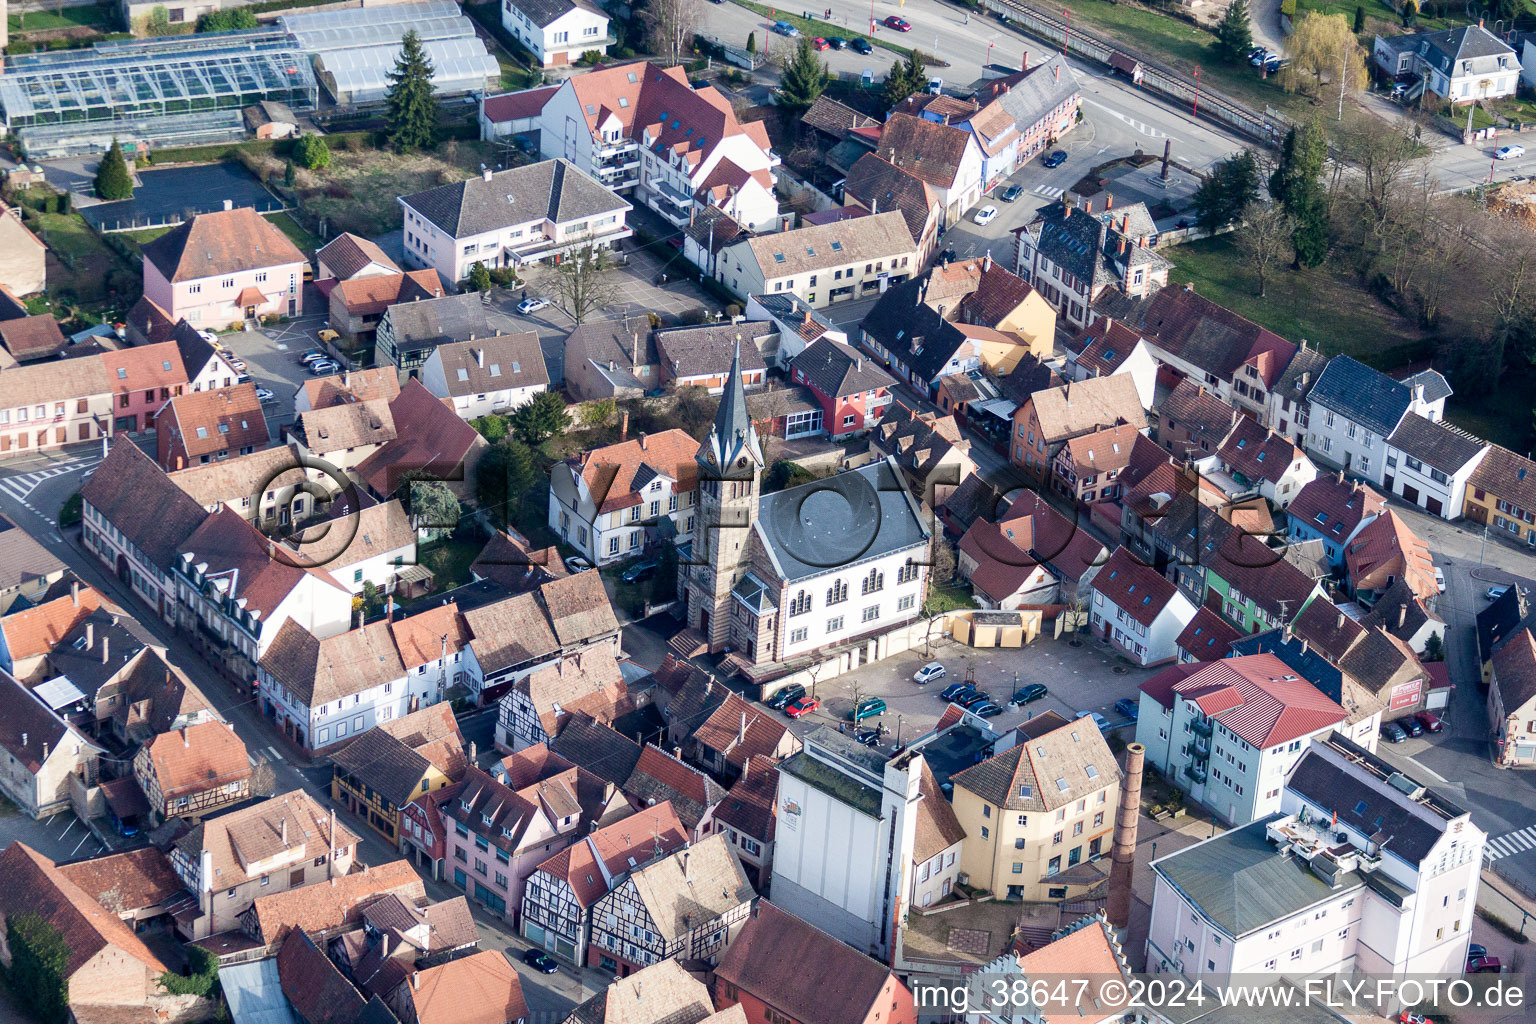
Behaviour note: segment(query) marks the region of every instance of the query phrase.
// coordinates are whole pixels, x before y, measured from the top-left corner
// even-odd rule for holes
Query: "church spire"
[[[758,436],[748,411],[740,366],[741,340],[738,334],[732,363],[712,430],[699,451],[698,460],[720,478],[732,478],[746,472],[755,472],[763,466],[764,458]],[[742,457],[751,460],[750,467],[739,464]]]

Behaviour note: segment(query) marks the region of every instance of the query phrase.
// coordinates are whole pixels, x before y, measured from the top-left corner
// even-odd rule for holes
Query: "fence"
[[[1109,42],[1079,28],[1073,29],[1054,15],[1019,0],[982,0],[985,7],[1031,34],[1062,47],[1064,52],[1108,66],[1117,53],[1133,58],[1142,68],[1141,88],[1177,103],[1187,105],[1201,117],[1223,125],[1266,145],[1277,146],[1292,123],[1276,111],[1259,112],[1199,85],[1195,79],[1125,46]],[[1198,110],[1195,103],[1198,91]]]

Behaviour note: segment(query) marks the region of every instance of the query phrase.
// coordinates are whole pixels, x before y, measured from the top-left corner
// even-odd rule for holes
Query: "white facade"
[[[582,557],[599,566],[622,561],[644,550],[648,529],[653,529],[662,518],[670,519],[680,535],[687,536],[693,532],[696,489],[679,490],[677,480],[664,474],[657,475],[645,487],[638,504],[604,513],[598,513],[598,503],[583,477],[570,464],[562,463],[551,468],[548,525],[566,542],[576,548]]]
[[[1175,659],[1177,655],[1177,638],[1195,615],[1196,609],[1181,590],[1176,590],[1171,599],[1158,613],[1150,625],[1144,625],[1094,589],[1091,611],[1092,623],[1095,632],[1110,639],[1124,655],[1144,667]]]
[[[784,591],[784,612],[776,626],[782,633],[778,648],[781,661],[863,634],[885,631],[919,616],[927,585],[928,565],[918,563],[926,559],[926,540],[870,560],[853,562],[828,573],[788,585]],[[846,596],[840,602],[828,603],[827,597],[835,588]],[[810,609],[801,615],[793,614],[798,603]],[[766,532],[761,523],[757,528],[762,533]]]
[[[195,392],[233,387],[238,382],[238,372],[230,365],[226,356],[214,349],[209,359],[189,382],[189,390]]]
[[[1152,409],[1155,405],[1156,378],[1159,365],[1144,340],[1138,340],[1130,353],[1110,375],[1128,375],[1135,383],[1139,400],[1143,409]],[[1070,353],[1065,364],[1065,379],[1075,382],[1099,375],[1089,368],[1079,365]]]
[[[847,263],[819,267],[815,272],[781,273],[760,265],[749,241],[736,243],[721,250],[716,261],[716,278],[740,298],[756,294],[788,293],[818,309],[846,299],[872,297],[883,293],[889,285],[904,280],[921,270],[921,258],[915,246],[909,240],[901,247],[886,251],[866,250],[850,254]]]
[[[1430,465],[1387,442],[1385,449],[1383,487],[1390,493],[1447,520],[1461,519],[1468,480],[1487,454],[1489,447],[1485,444],[1472,459],[1448,473],[1442,468]]]
[[[1342,466],[1345,471],[1381,488],[1386,468],[1386,437],[1351,419],[1347,413],[1313,401],[1311,405],[1308,431],[1305,446],[1309,454],[1331,464]],[[1416,413],[1434,422],[1442,420],[1445,402],[1444,398],[1431,402],[1423,401],[1421,389],[1412,398],[1404,415]]]
[[[302,573],[292,588],[267,615],[257,616],[245,610],[243,598],[233,603],[227,599],[228,575],[205,575],[206,565],[194,563],[195,553],[183,552],[175,579],[179,604],[183,611],[179,624],[185,629],[195,629],[199,623],[254,663],[264,654],[284,622],[291,619],[319,638],[344,632],[352,618],[352,594],[347,590],[311,573]]]
[[[535,54],[545,68],[572,64],[585,53],[591,51],[607,55],[609,18],[596,8],[575,4],[568,11],[546,24],[541,26],[521,10],[515,0],[503,0],[501,20],[504,28]]]
[[[159,613],[166,622],[175,623],[177,601],[175,576],[157,566],[91,504],[87,502],[82,505],[82,538],[86,546],[121,576],[123,567],[127,570],[126,578],[133,592]]]
[[[450,652],[449,659],[453,663],[446,677],[439,662],[435,661],[414,669],[406,676],[315,707],[305,704],[258,666],[261,692],[278,723],[294,730],[303,746],[316,749],[349,739],[380,724],[442,701],[446,696],[445,677],[450,686],[455,673],[462,671],[462,652]]]
[[[470,420],[488,415],[510,413],[530,401],[538,393],[548,389],[544,381],[517,387],[508,387],[481,393],[457,395],[452,393],[442,364],[442,346],[433,351],[421,368],[420,379],[430,393],[450,404],[461,419]]]

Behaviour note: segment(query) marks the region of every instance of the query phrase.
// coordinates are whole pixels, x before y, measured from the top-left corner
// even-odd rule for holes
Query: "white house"
[[[421,382],[433,395],[450,403],[462,419],[469,420],[488,415],[509,413],[531,400],[535,394],[547,389],[549,380],[537,334],[532,331],[471,341],[443,344],[434,349],[421,369]]]
[[[1216,451],[1214,458],[1220,469],[1205,476],[1231,497],[1236,498],[1257,492],[1273,504],[1285,508],[1305,486],[1317,477],[1317,470],[1307,455],[1286,436],[1265,428],[1249,417],[1239,415]]]
[[[1433,421],[1415,413],[1408,413],[1387,440],[1382,486],[1385,490],[1436,515],[1449,520],[1462,517],[1468,480],[1491,448],[1487,443],[1438,420]]]
[[[1475,25],[1465,25],[1450,29],[1392,37],[1375,36],[1372,53],[1374,62],[1390,76],[1413,74],[1424,76],[1428,91],[1454,104],[1462,104],[1514,95],[1522,70],[1522,62],[1508,44],[1486,29],[1480,21]]]
[[[1174,665],[1142,684],[1135,739],[1146,747],[1146,758],[1163,776],[1231,825],[1243,825],[1280,810],[1280,785],[1313,737],[1325,736],[1346,719],[1347,711],[1274,655],[1265,653]]]
[[[595,565],[605,565],[639,555],[665,522],[668,536],[687,535],[693,531],[697,475],[697,439],[680,429],[673,429],[588,451],[552,466],[549,491],[549,527]]]
[[[1415,413],[1430,421],[1440,421],[1451,389],[1443,376],[1429,369],[1398,382],[1348,356],[1337,356],[1328,363],[1307,397],[1311,408],[1305,446],[1312,459],[1336,466],[1379,487],[1389,489],[1385,478],[1396,475],[1386,462],[1387,439],[1409,413]]]
[[[665,69],[647,62],[608,66],[569,78],[543,105],[538,121],[542,156],[567,160],[618,193],[634,190],[639,199],[678,228],[713,204],[745,228],[770,232],[782,226],[774,189],[780,157],[772,151],[763,122],[739,123],[727,98],[711,86],[694,91],[682,66]],[[483,116],[483,132],[501,133],[488,101]],[[510,119],[523,115],[519,105],[502,101],[495,105]]]
[[[715,278],[737,296],[783,293],[793,294],[814,309],[839,301],[882,294],[890,285],[907,279],[922,268],[920,257],[900,212],[892,212],[750,237],[726,247],[717,256]]]
[[[1092,591],[1091,622],[1095,633],[1111,640],[1124,655],[1144,667],[1175,659],[1177,655],[1177,639],[1196,612],[1196,608],[1175,584],[1138,559],[1125,547],[1116,550],[1104,564],[1084,575],[1082,581]]]
[[[1134,380],[1142,408],[1154,408],[1156,380],[1159,365],[1148,344],[1137,331],[1112,318],[1102,318],[1095,321],[1069,343],[1063,377],[1073,382],[1101,376],[1126,375]]]
[[[1349,740],[1334,736],[1312,743],[1281,785],[1280,812],[1153,861],[1155,883],[1146,957],[1148,972],[1220,975],[1316,976],[1354,973],[1388,975],[1460,975],[1464,970],[1486,837],[1462,808]]]
[[[392,636],[390,623],[383,621],[320,638],[298,623],[290,620],[283,625],[260,660],[256,673],[261,707],[298,746],[312,752],[346,740],[376,725],[445,699],[440,676],[434,673],[408,675]]]
[[[229,356],[214,347],[190,324],[183,319],[172,329],[171,340],[176,342],[188,380],[188,390],[194,392],[232,387],[237,383],[238,373],[229,362]]]
[[[968,209],[980,199],[983,191],[984,154],[974,135],[965,128],[944,124],[903,113],[894,113],[884,122],[875,152],[883,160],[914,175],[930,186],[943,208],[943,226],[947,228],[957,223]]]
[[[316,280],[346,281],[360,278],[398,274],[401,270],[375,242],[345,231],[316,252]]]
[[[571,0],[502,0],[502,23],[504,28],[534,53],[545,68],[571,64],[588,52],[607,55],[609,17],[593,4]]]
[[[451,283],[464,280],[476,262],[490,268],[522,266],[547,260],[586,246],[607,247],[633,234],[625,221],[631,205],[575,166],[563,160],[550,160],[497,172],[486,169],[482,176],[398,198],[404,213],[406,261],[418,267],[431,267]]]

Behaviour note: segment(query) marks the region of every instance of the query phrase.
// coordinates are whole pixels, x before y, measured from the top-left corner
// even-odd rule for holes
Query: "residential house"
[[[1458,972],[1464,968],[1486,837],[1465,812],[1434,790],[1348,740],[1336,736],[1311,743],[1282,785],[1279,812],[1152,861],[1155,883],[1146,958],[1150,971],[1222,974]],[[1374,838],[1385,832],[1393,837],[1389,844]]]
[[[366,865],[351,874],[335,878],[325,885],[307,886],[257,897],[241,918],[241,931],[272,951],[279,950],[287,937],[293,930],[302,930],[315,935],[324,935],[363,919],[364,907],[384,896],[394,896],[412,908],[426,897],[424,884],[406,860],[394,860],[372,867]]]
[[[578,967],[587,963],[597,902],[631,872],[688,846],[688,838],[670,803],[664,801],[592,832],[539,864],[527,880],[523,898],[520,934],[536,948],[543,949]]]
[[[35,819],[49,817],[70,807],[76,786],[84,798],[84,789],[98,783],[98,756],[104,751],[58,714],[36,691],[21,684],[8,672],[0,672],[0,743],[7,755],[0,767],[0,792],[24,813]]]
[[[1208,469],[1205,474],[1230,497],[1235,499],[1257,493],[1274,505],[1285,509],[1302,488],[1316,478],[1317,470],[1305,453],[1285,436],[1263,427],[1247,416],[1238,416],[1215,452],[1215,474]]]
[[[917,1014],[911,991],[881,960],[862,954],[844,942],[773,903],[759,899],[750,918],[717,967],[713,978],[716,1005],[741,1005],[749,1024],[769,1024],[786,1020],[801,1024],[916,1024]]]
[[[1136,383],[1138,394],[1144,408],[1153,408],[1158,365],[1149,344],[1137,331],[1111,316],[1096,320],[1067,340],[1065,375],[1069,380],[1078,381],[1094,377],[1121,374],[1129,375]],[[1173,389],[1176,393],[1182,382]]]
[[[516,683],[537,670],[553,665],[562,659],[592,651],[617,656],[619,645],[619,623],[599,577],[582,573],[557,578],[539,584],[535,592],[520,594],[464,611],[464,621],[471,634],[468,646],[466,684],[481,705],[497,701]]]
[[[1071,439],[1119,425],[1129,425],[1139,432],[1148,426],[1147,414],[1140,401],[1134,380],[1127,376],[1115,375],[1086,380],[1036,392],[1015,411],[1010,461],[1038,478],[1046,478],[1062,446]]]
[[[1378,599],[1370,611],[1361,621],[1367,628],[1378,628],[1401,641],[1417,654],[1424,655],[1431,637],[1437,637],[1442,644],[1447,634],[1445,620],[1429,607],[1425,600],[1414,594],[1406,579],[1399,578]]]
[[[132,927],[155,927],[173,901],[181,897],[183,888],[168,859],[159,849],[149,846],[118,853],[109,853],[59,866],[58,873],[94,898],[97,903]]]
[[[568,335],[565,348],[564,367],[567,387],[574,398],[582,401],[633,398],[661,390],[660,365],[648,316],[589,322],[578,326]]]
[[[1204,588],[1198,595],[1202,604],[1218,609],[1226,619],[1245,634],[1285,625],[1317,599],[1328,600],[1320,582],[1285,558],[1284,551],[1267,546],[1263,538],[1238,529],[1222,530],[1218,527],[1210,532],[1204,542],[1199,564],[1204,576]]]
[[[171,334],[181,321],[173,320],[166,311],[147,298],[141,297],[124,317],[124,339],[131,345],[153,344],[172,339]]]
[[[444,297],[443,285],[435,270],[426,269],[376,275],[368,274],[336,282],[327,295],[329,322],[345,348],[367,350],[375,345],[378,326],[386,310],[397,304]]]
[[[896,167],[907,171],[927,184],[943,208],[942,228],[952,227],[973,204],[979,200],[983,191],[983,153],[975,137],[965,128],[944,124],[903,113],[894,113],[887,119],[881,129],[875,155]]]
[[[986,81],[972,98],[973,102],[985,105],[997,100],[1012,118],[1020,136],[1016,158],[1021,166],[1046,149],[1055,145],[1077,122],[1081,99],[1076,77],[1061,54],[1052,54],[1036,65],[1003,77]]]
[[[528,1019],[529,1013],[518,973],[501,950],[486,950],[410,973],[409,977],[402,980],[385,1000],[401,1024],[517,1024]]]
[[[1146,747],[1147,759],[1161,775],[1224,821],[1238,827],[1264,818],[1281,809],[1281,781],[1301,757],[1313,738],[1326,736],[1346,720],[1348,712],[1274,654],[1251,654],[1172,666],[1142,684],[1135,739]]]
[[[747,321],[742,323],[722,323],[713,325],[671,328],[657,331],[653,339],[658,355],[662,383],[669,388],[703,387],[713,395],[722,395],[734,352],[743,349],[742,368],[744,387],[756,390],[766,383],[767,365],[760,349],[776,340],[772,323]]]
[[[22,223],[21,209],[0,202],[0,254],[0,285],[16,296],[29,296],[45,290],[47,245]]]
[[[383,720],[329,755],[332,763],[331,797],[398,846],[401,832],[401,812],[411,801],[459,780],[465,774],[467,762],[457,724],[447,702],[423,707],[406,715]]]
[[[167,470],[177,470],[239,455],[246,455],[268,445],[269,429],[253,383],[244,383],[231,388],[187,393],[171,399],[154,417],[159,463]]]
[[[502,0],[502,27],[532,52],[544,68],[573,64],[589,53],[605,54],[609,42],[608,15],[596,6],[571,0]]]
[[[782,293],[749,295],[744,315],[750,321],[768,321],[778,329],[777,365],[781,369],[788,371],[796,357],[821,338],[848,344],[848,335],[824,314],[812,308],[794,294]]]
[[[25,608],[43,600],[52,587],[63,579],[66,567],[61,561],[7,517],[0,515],[0,615],[4,615],[18,600],[25,599]]]
[[[1092,593],[1091,624],[1095,632],[1112,641],[1121,653],[1143,668],[1174,659],[1177,654],[1176,641],[1195,614],[1195,605],[1170,581],[1121,546],[1085,581]]]
[[[156,414],[172,397],[181,395],[190,383],[177,345],[173,340],[156,344],[105,351],[101,355],[114,390],[113,415],[113,432],[135,432],[153,429]]]
[[[959,485],[978,468],[970,455],[971,441],[963,436],[955,417],[916,412],[904,405],[892,405],[869,436],[869,447],[865,457],[871,461],[889,459],[900,468],[910,490],[925,508],[934,508],[943,504]],[[844,461],[845,467],[859,464],[859,456],[851,453]]]
[[[821,407],[819,412],[786,430],[786,437],[813,432],[813,427],[826,430],[833,439],[869,429],[878,423],[894,399],[895,380],[872,359],[867,359],[846,343],[823,337],[810,344],[791,363],[792,380],[811,389]]]
[[[665,752],[654,744],[648,743],[643,748],[628,779],[620,787],[638,809],[665,802],[671,805],[691,842],[700,842],[715,829],[714,815],[726,798],[726,790],[704,772],[684,763],[680,758]],[[625,762],[629,758],[625,749]]]
[[[13,924],[30,915],[49,925],[64,947],[56,969],[62,991],[56,994],[66,1002],[72,1017],[96,1019],[93,1014],[152,1015],[175,1004],[169,999],[162,1001],[161,977],[169,969],[124,922],[50,860],[21,841],[12,841],[0,855],[0,870],[8,880],[0,895],[0,917]]]
[[[938,238],[940,226],[944,223],[944,207],[935,191],[923,178],[872,153],[864,153],[849,170],[843,188],[842,201],[848,206],[866,210],[872,213],[897,211],[901,213],[915,244],[920,264],[924,263],[932,254]]]
[[[40,602],[24,609],[14,610],[0,618],[0,667],[25,684],[33,685],[45,680],[46,660],[65,638],[73,635],[79,625],[102,605],[103,599],[100,593],[87,585],[76,585],[72,583],[68,595]]]
[[[551,471],[548,526],[594,565],[606,565],[640,555],[653,541],[692,533],[694,526],[698,472],[695,456],[698,440],[678,428],[590,450],[555,465]]]
[[[972,885],[1002,898],[1032,900],[1057,899],[1082,893],[1103,882],[1108,873],[1095,862],[1108,852],[1119,795],[1120,770],[1100,731],[1089,722],[1070,721],[1048,711],[1022,726],[1018,743],[999,754],[952,775],[954,812],[965,832],[961,864]]]
[[[622,788],[630,779],[645,748],[633,739],[584,713],[572,714],[558,736],[548,747],[551,753],[584,769],[595,776]]]
[[[360,925],[332,939],[327,946],[334,963],[370,998],[369,1011],[362,1019],[384,1024],[397,1019],[386,1008],[382,998],[398,990],[411,973],[474,957],[481,940],[468,903],[462,896],[438,903],[408,901],[399,894],[389,894],[363,907]],[[485,1020],[496,1010],[478,1005],[466,1015],[483,1014]],[[483,992],[471,994],[484,998]]]
[[[1381,489],[1394,490],[1384,482],[1397,468],[1386,465],[1387,441],[1408,414],[1415,413],[1431,421],[1440,421],[1451,390],[1444,378],[1433,370],[1425,371],[1399,382],[1345,355],[1331,359],[1307,395],[1311,409],[1305,446],[1313,459],[1338,467]]]
[[[725,836],[715,835],[634,870],[597,900],[593,908],[588,964],[615,971],[620,977],[672,958],[716,963],[747,921],[756,895]]]
[[[716,833],[730,843],[750,884],[759,891],[767,888],[771,876],[772,858],[776,825],[776,797],[778,782],[778,769],[773,759],[760,754],[749,757],[725,798],[716,808],[714,818]]]
[[[1495,527],[1494,535],[1536,545],[1536,462],[1495,445],[1490,447],[1487,454],[1469,479],[1464,500],[1464,513],[1469,519]]]
[[[602,649],[594,649],[540,668],[516,681],[500,700],[495,731],[497,749],[513,751],[552,741],[559,733],[562,721],[578,711],[607,722],[635,706],[628,687],[612,654]]]
[[[238,373],[229,362],[230,355],[210,343],[197,328],[183,320],[168,329],[168,339],[176,344],[188,384],[186,390],[197,392],[234,387],[238,381]],[[146,339],[138,344],[154,344],[154,340]]]
[[[409,380],[389,405],[390,415],[395,425],[397,436],[358,464],[353,475],[362,480],[380,500],[393,496],[407,476],[414,471],[445,484],[462,500],[472,495],[478,464],[490,446],[487,441],[448,407],[437,399],[417,380]]]
[[[25,307],[8,294],[5,301],[16,304],[19,315],[7,316],[0,322],[0,346],[9,357],[3,361],[10,366],[62,356],[67,342],[55,317],[51,314],[25,315]]]
[[[1432,558],[1426,543],[1417,537],[1397,513],[1388,509],[1361,530],[1345,549],[1345,564],[1348,584],[1358,602],[1369,607],[1399,578],[1406,581],[1415,596],[1427,601],[1436,601],[1439,591]]]
[[[773,231],[781,225],[774,189],[780,158],[773,152],[763,122],[739,122],[727,97],[712,87],[693,89],[682,66],[665,69],[649,62],[612,65],[567,79],[544,104],[538,119],[542,156],[564,158],[618,193],[635,192],[636,197],[679,229],[713,204],[749,231]]]
[[[1346,549],[1359,532],[1382,512],[1385,506],[1385,499],[1373,489],[1356,481],[1346,482],[1341,473],[1334,475],[1322,475],[1307,483],[1296,495],[1286,510],[1290,536],[1293,541],[1316,539],[1322,542],[1330,564],[1337,568],[1343,566]]]
[[[262,316],[300,316],[304,310],[302,288],[306,258],[275,225],[250,207],[230,208],[227,201],[225,210],[197,215],[144,246],[144,295],[174,322],[183,319],[200,328],[215,329],[241,324]]]
[[[303,1024],[339,1024],[343,1021],[360,1020],[366,1005],[358,991],[327,956],[321,946],[304,929],[293,929],[284,941],[275,960],[281,990],[297,1020]]]
[[[1031,986],[1050,986],[1063,977],[1079,975],[1105,979],[1109,984],[1097,993],[1084,989],[1081,993],[1063,989],[1061,998],[1051,998],[1052,1006],[1062,1006],[1064,1011],[1037,1015],[1042,1021],[1071,1015],[1085,1024],[1111,1024],[1133,1014],[1129,996],[1116,997],[1115,977],[1129,978],[1131,972],[1117,931],[1101,913],[1086,915],[1053,933],[1050,942],[1023,955],[1010,951],[981,967],[977,972],[1010,988],[1006,990],[1029,991]],[[975,1006],[962,1019],[968,1024],[986,1024],[998,1018],[987,1010],[991,1008],[1008,1015],[1011,1011],[1002,1000]],[[1035,1003],[1026,1012],[1035,1011]]]
[[[207,721],[156,735],[143,745],[133,760],[133,775],[148,801],[154,824],[176,817],[194,822],[229,805],[250,799],[251,766],[245,745],[226,721]]]
[[[411,858],[415,867],[435,880],[442,880],[446,865],[448,828],[441,813],[442,805],[456,798],[463,785],[461,781],[435,790],[429,790],[406,805],[400,812],[401,852]]]
[[[1449,520],[1460,518],[1464,511],[1468,482],[1490,450],[1489,444],[1440,420],[1430,420],[1415,412],[1403,417],[1386,442],[1385,467],[1382,480],[1384,489],[1433,514]]]
[[[488,415],[505,415],[531,401],[536,394],[548,388],[549,380],[537,334],[531,331],[491,337],[478,341],[447,343],[434,349],[421,370],[422,384],[437,398],[449,401],[460,418],[469,420]]]
[[[406,260],[418,266],[435,269],[448,282],[463,281],[477,262],[488,268],[528,266],[564,256],[585,248],[609,248],[633,233],[625,221],[631,205],[577,166],[560,158],[498,171],[487,168],[477,177],[398,198],[404,211]]]
[[[1480,18],[1477,23],[1441,30],[1386,37],[1375,35],[1372,51],[1373,62],[1388,76],[1395,79],[1407,75],[1421,76],[1425,90],[1453,105],[1483,102],[1513,95],[1517,91],[1523,62],[1508,42],[1484,28]]]
[[[299,789],[201,822],[174,842],[169,854],[172,865],[191,896],[174,914],[179,935],[190,941],[240,927],[240,917],[259,896],[321,883],[350,872],[359,838],[335,820],[334,809],[328,813],[311,797]]]
[[[1153,249],[1158,232],[1145,203],[1136,202],[1115,209],[1112,196],[1106,197],[1104,209],[1095,214],[1093,199],[1084,200],[1080,211],[1070,197],[1063,197],[1061,201],[1038,211],[1033,220],[1015,230],[1014,272],[1044,295],[1045,299],[1074,327],[1085,327],[1092,318],[1092,306],[1104,291],[1113,286],[1132,298],[1145,297],[1167,283],[1171,263]]]
[[[1536,639],[1529,628],[1521,628],[1491,654],[1492,669],[1487,700],[1488,721],[1494,744],[1494,763],[1502,767],[1514,767],[1536,764]]]
[[[417,376],[433,349],[446,343],[487,338],[497,333],[488,319],[481,296],[471,291],[390,304],[383,310],[375,329],[375,359],[380,366],[394,365],[403,379]]]
[[[1302,339],[1300,346],[1268,392],[1268,409],[1260,420],[1299,445],[1305,445],[1310,423],[1310,391],[1330,360]]]
[[[1202,604],[1176,641],[1179,664],[1185,664],[1217,660],[1226,657],[1232,644],[1242,638],[1243,634],[1228,622],[1213,608]]]
[[[752,756],[763,756],[777,762],[801,749],[801,743],[778,716],[764,714],[756,707],[701,670],[694,668],[681,689],[668,703],[663,713],[668,722],[668,741],[691,761],[701,765],[720,778],[731,778],[741,775]]]
[[[1137,439],[1142,437],[1141,428],[1132,424],[1120,424],[1068,439],[1057,451],[1050,468],[1051,487],[1080,504],[1090,504],[1102,500],[1115,500],[1120,494],[1119,476],[1129,465]]]
[[[625,1021],[631,1024],[679,1024],[686,1021],[695,1024],[746,1024],[747,1020],[741,1008],[733,1006],[716,1013],[713,1009],[709,988],[675,960],[664,960],[612,982],[595,995],[576,1006],[560,1024],[589,1024],[594,1021]]]
[[[402,269],[374,242],[349,232],[343,232],[317,250],[315,257],[317,283],[332,281],[339,283],[364,278],[399,275]]]
[[[899,211],[890,212],[747,238],[724,248],[717,257],[715,279],[739,297],[768,292],[790,292],[815,309],[846,299],[870,297],[911,276],[921,267],[917,249]]]
[[[525,90],[485,96],[481,101],[479,114],[480,136],[482,140],[493,141],[513,137],[516,144],[528,151],[532,150],[530,134],[538,129],[540,115],[545,104],[560,89],[560,83]],[[516,136],[524,136],[521,141],[516,141]]]
[[[388,402],[381,397],[364,401],[341,403],[297,413],[294,421],[285,428],[284,436],[298,457],[306,462],[316,460],[343,471],[352,469],[384,445],[398,436]]]
[[[143,645],[124,670],[99,684],[95,693],[95,733],[99,738],[108,734],[120,744],[127,746],[143,743],[154,737],[198,725],[221,720],[213,706],[181,669],[170,664],[162,647]],[[82,656],[92,649],[92,642],[99,636],[103,642],[115,638],[117,631],[132,620],[125,617],[113,626],[108,627],[93,618],[86,621],[87,641],[79,651]],[[58,664],[66,677],[74,666],[65,659]],[[74,642],[67,646],[73,652]]]
[[[1156,439],[1176,460],[1211,466],[1210,460],[1243,415],[1232,404],[1222,399],[1218,392],[1186,378],[1178,381],[1157,409]]]
[[[705,276],[715,277],[718,254],[722,249],[748,235],[747,230],[733,218],[718,207],[711,204],[701,212],[696,213],[691,223],[683,227],[683,253],[686,259],[700,270]]]
[[[101,359],[91,356],[0,366],[0,390],[6,397],[6,407],[0,408],[0,458],[60,448],[65,444],[111,437],[115,386]]]
[[[1011,611],[1029,605],[1072,604],[1078,597],[1078,584],[1094,565],[1101,564],[1107,556],[1104,546],[1030,490],[1017,491],[1012,500],[994,522],[979,514],[959,541],[957,563],[958,574],[972,582],[973,595],[981,607]]]

